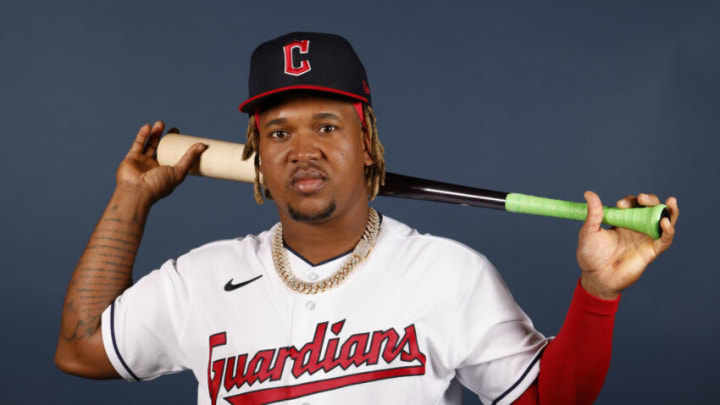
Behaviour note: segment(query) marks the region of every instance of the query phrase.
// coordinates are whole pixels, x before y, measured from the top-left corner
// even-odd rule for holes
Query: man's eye
[[[338,128],[332,125],[324,125],[320,127],[320,132],[324,132],[326,133],[331,132],[337,129]]]
[[[283,139],[287,137],[288,135],[287,131],[282,130],[278,130],[270,133],[270,136],[274,138],[281,139]]]

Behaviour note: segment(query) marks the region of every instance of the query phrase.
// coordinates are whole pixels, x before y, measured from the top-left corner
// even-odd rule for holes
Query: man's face
[[[355,208],[367,206],[367,189],[364,174],[364,166],[371,164],[369,137],[362,128],[359,116],[350,102],[333,98],[304,94],[290,96],[278,104],[263,111],[260,115],[260,140],[259,144],[260,168],[266,186],[277,203],[281,216],[286,216],[296,221],[315,223],[350,212]]]

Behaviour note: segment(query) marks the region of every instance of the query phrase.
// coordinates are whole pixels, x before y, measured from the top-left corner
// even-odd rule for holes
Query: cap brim
[[[242,103],[239,107],[239,110],[244,113],[253,113],[256,106],[267,100],[270,97],[284,92],[296,90],[309,90],[335,94],[344,96],[367,103],[368,99],[359,95],[327,87],[311,85],[294,85],[275,89],[262,93],[250,98]]]

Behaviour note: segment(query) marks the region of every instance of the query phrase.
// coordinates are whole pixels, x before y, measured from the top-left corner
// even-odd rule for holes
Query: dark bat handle
[[[514,193],[508,193],[451,184],[391,173],[386,173],[385,185],[380,189],[380,195],[441,202],[497,209],[518,213],[541,215],[583,221],[587,214],[587,204],[545,198]],[[661,204],[656,206],[624,209],[604,207],[604,216],[603,223],[610,225],[631,229],[648,235],[655,239],[659,238],[663,232],[659,224],[662,217],[670,217],[666,206]]]
[[[385,185],[380,188],[379,195],[449,203],[505,210],[505,200],[508,193],[464,186],[429,180],[387,172],[386,171]]]

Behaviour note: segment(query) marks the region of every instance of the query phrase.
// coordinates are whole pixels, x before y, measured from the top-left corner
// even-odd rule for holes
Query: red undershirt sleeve
[[[538,379],[513,403],[517,405],[546,404],[560,405],[565,404],[592,404],[602,387],[610,362],[614,321],[620,297],[614,300],[606,300],[595,297],[586,291],[579,281],[562,327],[556,338],[549,343],[540,360],[540,371]]]

